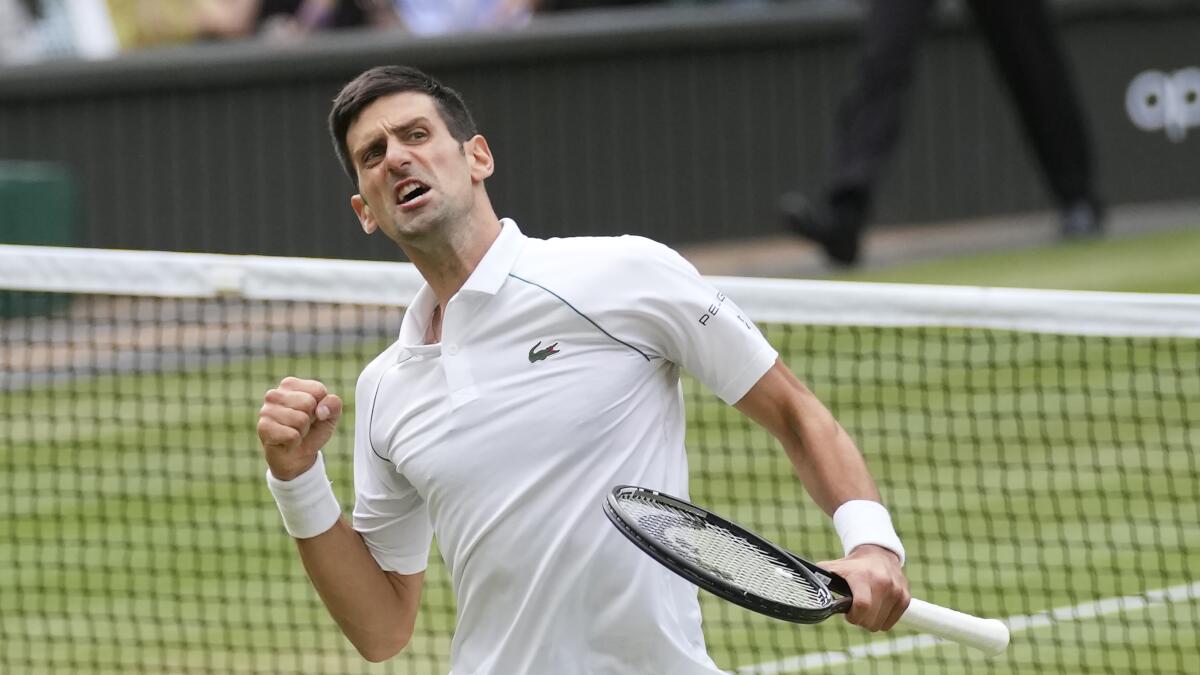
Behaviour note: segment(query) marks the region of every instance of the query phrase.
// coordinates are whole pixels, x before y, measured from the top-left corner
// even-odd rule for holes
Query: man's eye
[[[413,141],[422,141],[428,138],[428,134],[425,130],[417,129],[412,131],[409,135],[409,139]]]
[[[362,158],[364,164],[367,164],[381,156],[381,151],[377,148],[372,148],[363,153]]]

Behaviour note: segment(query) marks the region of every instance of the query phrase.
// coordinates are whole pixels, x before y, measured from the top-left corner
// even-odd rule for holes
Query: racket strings
[[[669,505],[635,496],[620,499],[621,506],[644,531],[691,563],[715,575],[739,590],[779,603],[806,609],[820,609],[828,607],[833,601],[829,590],[816,585],[789,565],[740,536],[687,511]]]

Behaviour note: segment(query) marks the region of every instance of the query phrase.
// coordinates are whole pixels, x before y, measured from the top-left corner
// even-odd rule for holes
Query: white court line
[[[1102,616],[1148,608],[1170,603],[1200,600],[1200,581],[1166,588],[1148,591],[1142,594],[1117,597],[1065,607],[1057,608],[1029,615],[1018,615],[1009,617],[1003,621],[1013,633],[1063,622],[1086,620]],[[739,675],[780,675],[799,672],[820,667],[851,662],[864,658],[892,655],[944,644],[949,642],[925,633],[881,642],[875,642],[854,646],[842,651],[831,651],[794,656],[775,661],[744,666],[735,671]]]

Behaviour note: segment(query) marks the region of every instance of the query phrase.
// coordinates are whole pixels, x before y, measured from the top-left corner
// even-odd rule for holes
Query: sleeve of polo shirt
[[[413,574],[426,569],[432,540],[432,529],[424,499],[404,476],[397,472],[393,464],[377,455],[371,444],[369,425],[375,381],[365,375],[360,380],[356,395],[354,468],[355,502],[352,514],[352,526],[362,537],[368,549],[384,571]]]
[[[635,266],[613,282],[622,287],[634,282],[637,288],[627,288],[636,311],[637,327],[630,327],[657,353],[687,370],[728,404],[733,405],[770,369],[779,355],[754,324],[736,304],[700,275],[693,265],[669,247],[641,237],[627,237],[636,252],[630,261]]]

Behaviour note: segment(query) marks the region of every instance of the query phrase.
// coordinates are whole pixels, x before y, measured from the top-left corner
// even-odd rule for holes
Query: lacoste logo
[[[531,364],[540,361],[560,352],[556,348],[558,343],[556,342],[548,346],[544,349],[538,350],[538,348],[541,344],[540,340],[529,350],[528,357]]]

